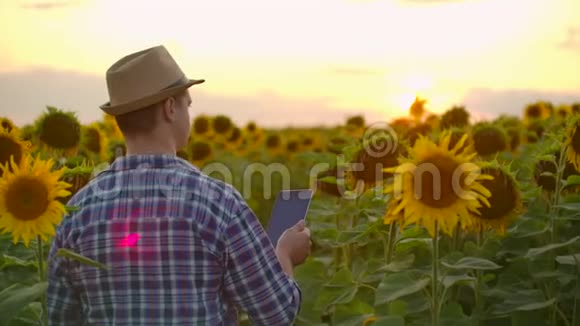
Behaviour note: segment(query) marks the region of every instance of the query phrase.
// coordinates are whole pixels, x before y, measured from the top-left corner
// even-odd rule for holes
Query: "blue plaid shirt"
[[[232,325],[237,323],[237,307],[246,312],[255,325],[291,325],[298,312],[302,296],[297,284],[283,272],[267,235],[253,212],[233,187],[204,175],[188,162],[172,155],[135,155],[118,158],[109,168],[98,175],[69,201],[69,205],[79,207],[59,225],[49,256],[52,261],[49,267],[48,308],[50,325]],[[65,248],[106,265],[109,269],[99,269],[65,258],[53,257],[58,248]]]

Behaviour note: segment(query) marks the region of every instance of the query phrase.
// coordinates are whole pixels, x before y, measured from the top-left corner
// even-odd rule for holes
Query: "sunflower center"
[[[5,120],[1,123],[2,128],[9,132],[11,131],[13,127],[12,124]]]
[[[574,134],[573,132],[571,144],[575,152],[578,153],[580,152],[580,134],[579,130],[580,128],[576,127],[575,126]]]
[[[485,128],[477,131],[473,136],[474,146],[478,154],[482,156],[487,156],[492,155],[498,152],[505,150],[507,146],[507,140],[501,132],[495,128]]]
[[[192,160],[201,160],[205,159],[210,156],[211,152],[211,147],[209,144],[201,142],[197,142],[192,144],[191,152],[191,156]]]
[[[217,116],[214,121],[213,126],[214,129],[216,133],[220,134],[224,134],[228,132],[231,128],[232,124],[231,120],[227,117],[223,116]]]
[[[513,211],[518,200],[517,195],[517,191],[511,179],[510,179],[502,172],[496,169],[486,170],[485,168],[482,173],[494,176],[494,180],[482,180],[481,184],[491,192],[491,197],[487,198],[491,206],[489,207],[483,205],[480,209],[480,217],[487,220],[500,219],[506,216]]]
[[[298,142],[294,141],[290,141],[287,145],[287,150],[290,152],[296,152],[298,149]]]
[[[13,157],[16,163],[20,162],[22,155],[22,150],[20,145],[13,139],[2,135],[0,138],[0,164],[4,165],[10,162],[11,157]]]
[[[280,144],[280,138],[276,135],[271,135],[273,136],[269,136],[266,140],[266,146],[269,148],[277,148]]]
[[[87,149],[92,152],[95,153],[100,153],[101,149],[101,145],[100,136],[99,132],[94,128],[90,128],[88,129],[87,130]]]
[[[199,118],[195,120],[193,126],[194,132],[197,134],[204,134],[209,131],[209,123],[208,119],[204,118]]]
[[[247,130],[250,132],[254,132],[257,128],[255,124],[253,123],[249,123],[247,126]]]
[[[5,200],[7,207],[7,211],[11,213],[17,220],[28,221],[37,219],[45,212],[49,205],[49,200],[48,196],[49,192],[46,186],[36,179],[22,177],[17,179],[7,191],[5,196]]]
[[[40,136],[40,140],[50,146],[59,149],[67,149],[75,147],[78,143],[80,139],[80,126],[71,118],[66,115],[54,114],[46,117],[43,123]]]
[[[443,208],[451,206],[457,201],[465,183],[465,173],[458,175],[457,172],[460,167],[458,163],[450,157],[440,154],[436,154],[418,164],[414,174],[414,182],[415,196],[421,203],[434,208]]]
[[[229,142],[232,143],[233,143],[239,140],[241,136],[241,130],[238,128],[234,128],[231,135],[228,139]]]
[[[539,106],[535,105],[530,107],[529,106],[527,113],[528,117],[533,118],[539,118],[541,115],[541,110]]]

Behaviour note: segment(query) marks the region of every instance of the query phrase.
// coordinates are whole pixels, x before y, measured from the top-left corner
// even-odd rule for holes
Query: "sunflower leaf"
[[[56,251],[55,257],[62,257],[72,259],[82,264],[95,267],[102,269],[109,269],[109,267],[103,264],[83,256],[73,252],[67,249],[61,248]]]
[[[566,182],[566,186],[576,185],[580,185],[580,175],[571,175],[567,178]]]
[[[561,264],[566,265],[576,265],[580,266],[580,254],[573,254],[575,255],[558,256],[556,257],[556,261]]]
[[[67,213],[71,213],[76,212],[80,210],[80,207],[76,206],[67,206],[69,205],[65,206],[65,211],[66,209]]]
[[[550,244],[542,247],[529,249],[526,255],[525,254],[525,258],[533,258],[543,254],[549,251],[569,246],[579,240],[580,240],[580,236],[576,236],[568,241],[561,243]]]
[[[493,270],[502,268],[501,266],[489,260],[483,258],[473,257],[464,257],[452,265],[443,261],[440,263],[450,269],[459,269],[480,270]]]
[[[402,297],[423,290],[431,281],[427,278],[415,280],[410,277],[408,273],[402,273],[390,274],[385,277],[377,289],[375,299],[375,306],[388,303]]]
[[[32,302],[38,299],[46,290],[48,286],[48,282],[42,282],[29,286],[17,283],[11,285],[0,292],[0,315],[2,316],[2,320],[8,322],[22,309]]]

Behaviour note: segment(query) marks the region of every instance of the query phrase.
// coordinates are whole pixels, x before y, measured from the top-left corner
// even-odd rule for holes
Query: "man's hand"
[[[297,266],[303,263],[310,254],[311,252],[310,230],[305,225],[305,221],[301,219],[298,223],[284,232],[279,239],[276,248],[276,254],[285,272],[292,277],[293,273],[293,267]]]

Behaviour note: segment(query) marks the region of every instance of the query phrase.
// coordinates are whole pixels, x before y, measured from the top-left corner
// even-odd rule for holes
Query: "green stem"
[[[571,325],[563,311],[555,304],[555,309],[558,314],[564,322],[565,326],[571,326]]]
[[[559,214],[559,205],[561,197],[561,193],[563,190],[564,186],[562,182],[563,174],[565,167],[566,160],[565,157],[566,150],[566,146],[563,146],[560,152],[560,155],[557,166],[557,170],[555,182],[555,189],[552,203],[550,212],[550,244],[555,243],[557,235],[557,230],[556,220]],[[559,311],[558,304],[559,303],[555,302],[552,309],[550,316],[550,325],[557,325],[556,316]],[[555,291],[553,283],[550,283],[549,289],[548,294],[549,292],[550,297],[553,297]],[[554,254],[552,252],[552,262],[554,259]]]
[[[385,256],[386,264],[390,264],[392,260],[392,258],[397,230],[397,226],[396,222],[392,222],[389,226],[389,230],[388,241],[386,248],[386,252]]]
[[[432,241],[433,246],[432,253],[432,303],[431,307],[432,317],[432,326],[439,326],[439,304],[438,281],[438,276],[439,268],[438,270],[439,258],[439,247],[438,230],[439,228],[436,220],[434,223],[434,235]]]
[[[572,320],[571,325],[576,326],[577,312],[577,299],[578,295],[577,294],[579,290],[580,277],[578,277],[577,278],[574,293],[575,293],[574,298],[574,302]],[[580,266],[579,262],[574,253],[572,253],[572,257],[574,257],[577,269],[577,275],[579,275],[580,276]]]
[[[452,250],[450,251],[454,252],[458,250],[459,250],[459,245],[460,241],[461,233],[460,225],[457,225],[454,230],[454,232],[452,242]]]
[[[476,270],[476,287],[475,291],[476,309],[476,325],[481,325],[483,306],[482,298],[481,294],[481,290],[482,274],[480,270]],[[477,233],[476,238],[478,250],[480,250],[482,246],[483,238],[483,228],[480,228]]]
[[[46,281],[46,274],[44,260],[43,243],[41,237],[37,235],[37,255],[39,280],[42,282]],[[46,294],[43,294],[41,298],[42,312],[41,311],[42,319],[42,325],[48,325],[48,312],[47,305]]]
[[[556,219],[559,213],[559,204],[561,197],[561,193],[563,189],[562,176],[563,178],[563,172],[565,168],[565,157],[566,147],[563,147],[561,151],[558,163],[555,183],[556,183],[554,192],[553,201],[551,208],[550,221],[550,243],[554,244],[557,233],[556,232]]]

